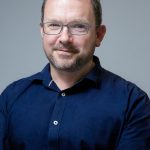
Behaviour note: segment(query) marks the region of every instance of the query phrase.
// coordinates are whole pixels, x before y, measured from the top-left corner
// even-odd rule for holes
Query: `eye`
[[[61,25],[58,23],[47,23],[47,27],[51,30],[56,30],[61,28]]]
[[[86,30],[87,30],[87,25],[85,24],[80,23],[76,23],[69,26],[73,29],[71,30],[75,30],[81,32],[82,32]]]
[[[84,29],[85,27],[85,25],[83,24],[73,24],[72,27],[74,28],[78,28],[76,29],[80,28],[78,29]]]

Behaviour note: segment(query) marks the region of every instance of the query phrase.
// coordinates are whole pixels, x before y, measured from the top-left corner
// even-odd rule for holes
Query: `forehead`
[[[94,18],[94,14],[92,5],[91,0],[47,0],[46,5],[45,3],[44,15],[44,19],[51,18],[64,19],[68,20],[73,19],[86,19],[90,21],[91,21],[93,20],[90,20]]]

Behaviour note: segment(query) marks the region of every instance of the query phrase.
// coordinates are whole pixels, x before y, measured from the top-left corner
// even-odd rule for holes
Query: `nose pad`
[[[59,39],[61,43],[73,42],[72,41],[72,37],[67,26],[63,26],[65,27],[63,28],[61,33],[60,34],[60,38]]]

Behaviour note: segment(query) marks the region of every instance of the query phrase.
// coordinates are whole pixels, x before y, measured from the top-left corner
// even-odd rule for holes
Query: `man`
[[[99,47],[106,31],[106,27],[101,24],[101,6],[99,0],[45,0],[42,7],[41,34],[45,53],[50,63],[40,72],[32,76],[15,82],[8,86],[1,95],[0,100],[0,150],[150,150],[150,102],[148,97],[143,91],[133,84],[110,72],[104,69],[100,66],[99,59],[94,55],[95,47]]]

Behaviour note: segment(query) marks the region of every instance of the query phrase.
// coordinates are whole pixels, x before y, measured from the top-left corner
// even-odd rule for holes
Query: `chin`
[[[73,72],[79,69],[80,67],[81,66],[77,63],[76,62],[72,63],[68,61],[69,62],[64,63],[66,62],[59,63],[61,62],[58,63],[54,62],[56,63],[51,63],[55,69],[62,71],[71,72]]]

